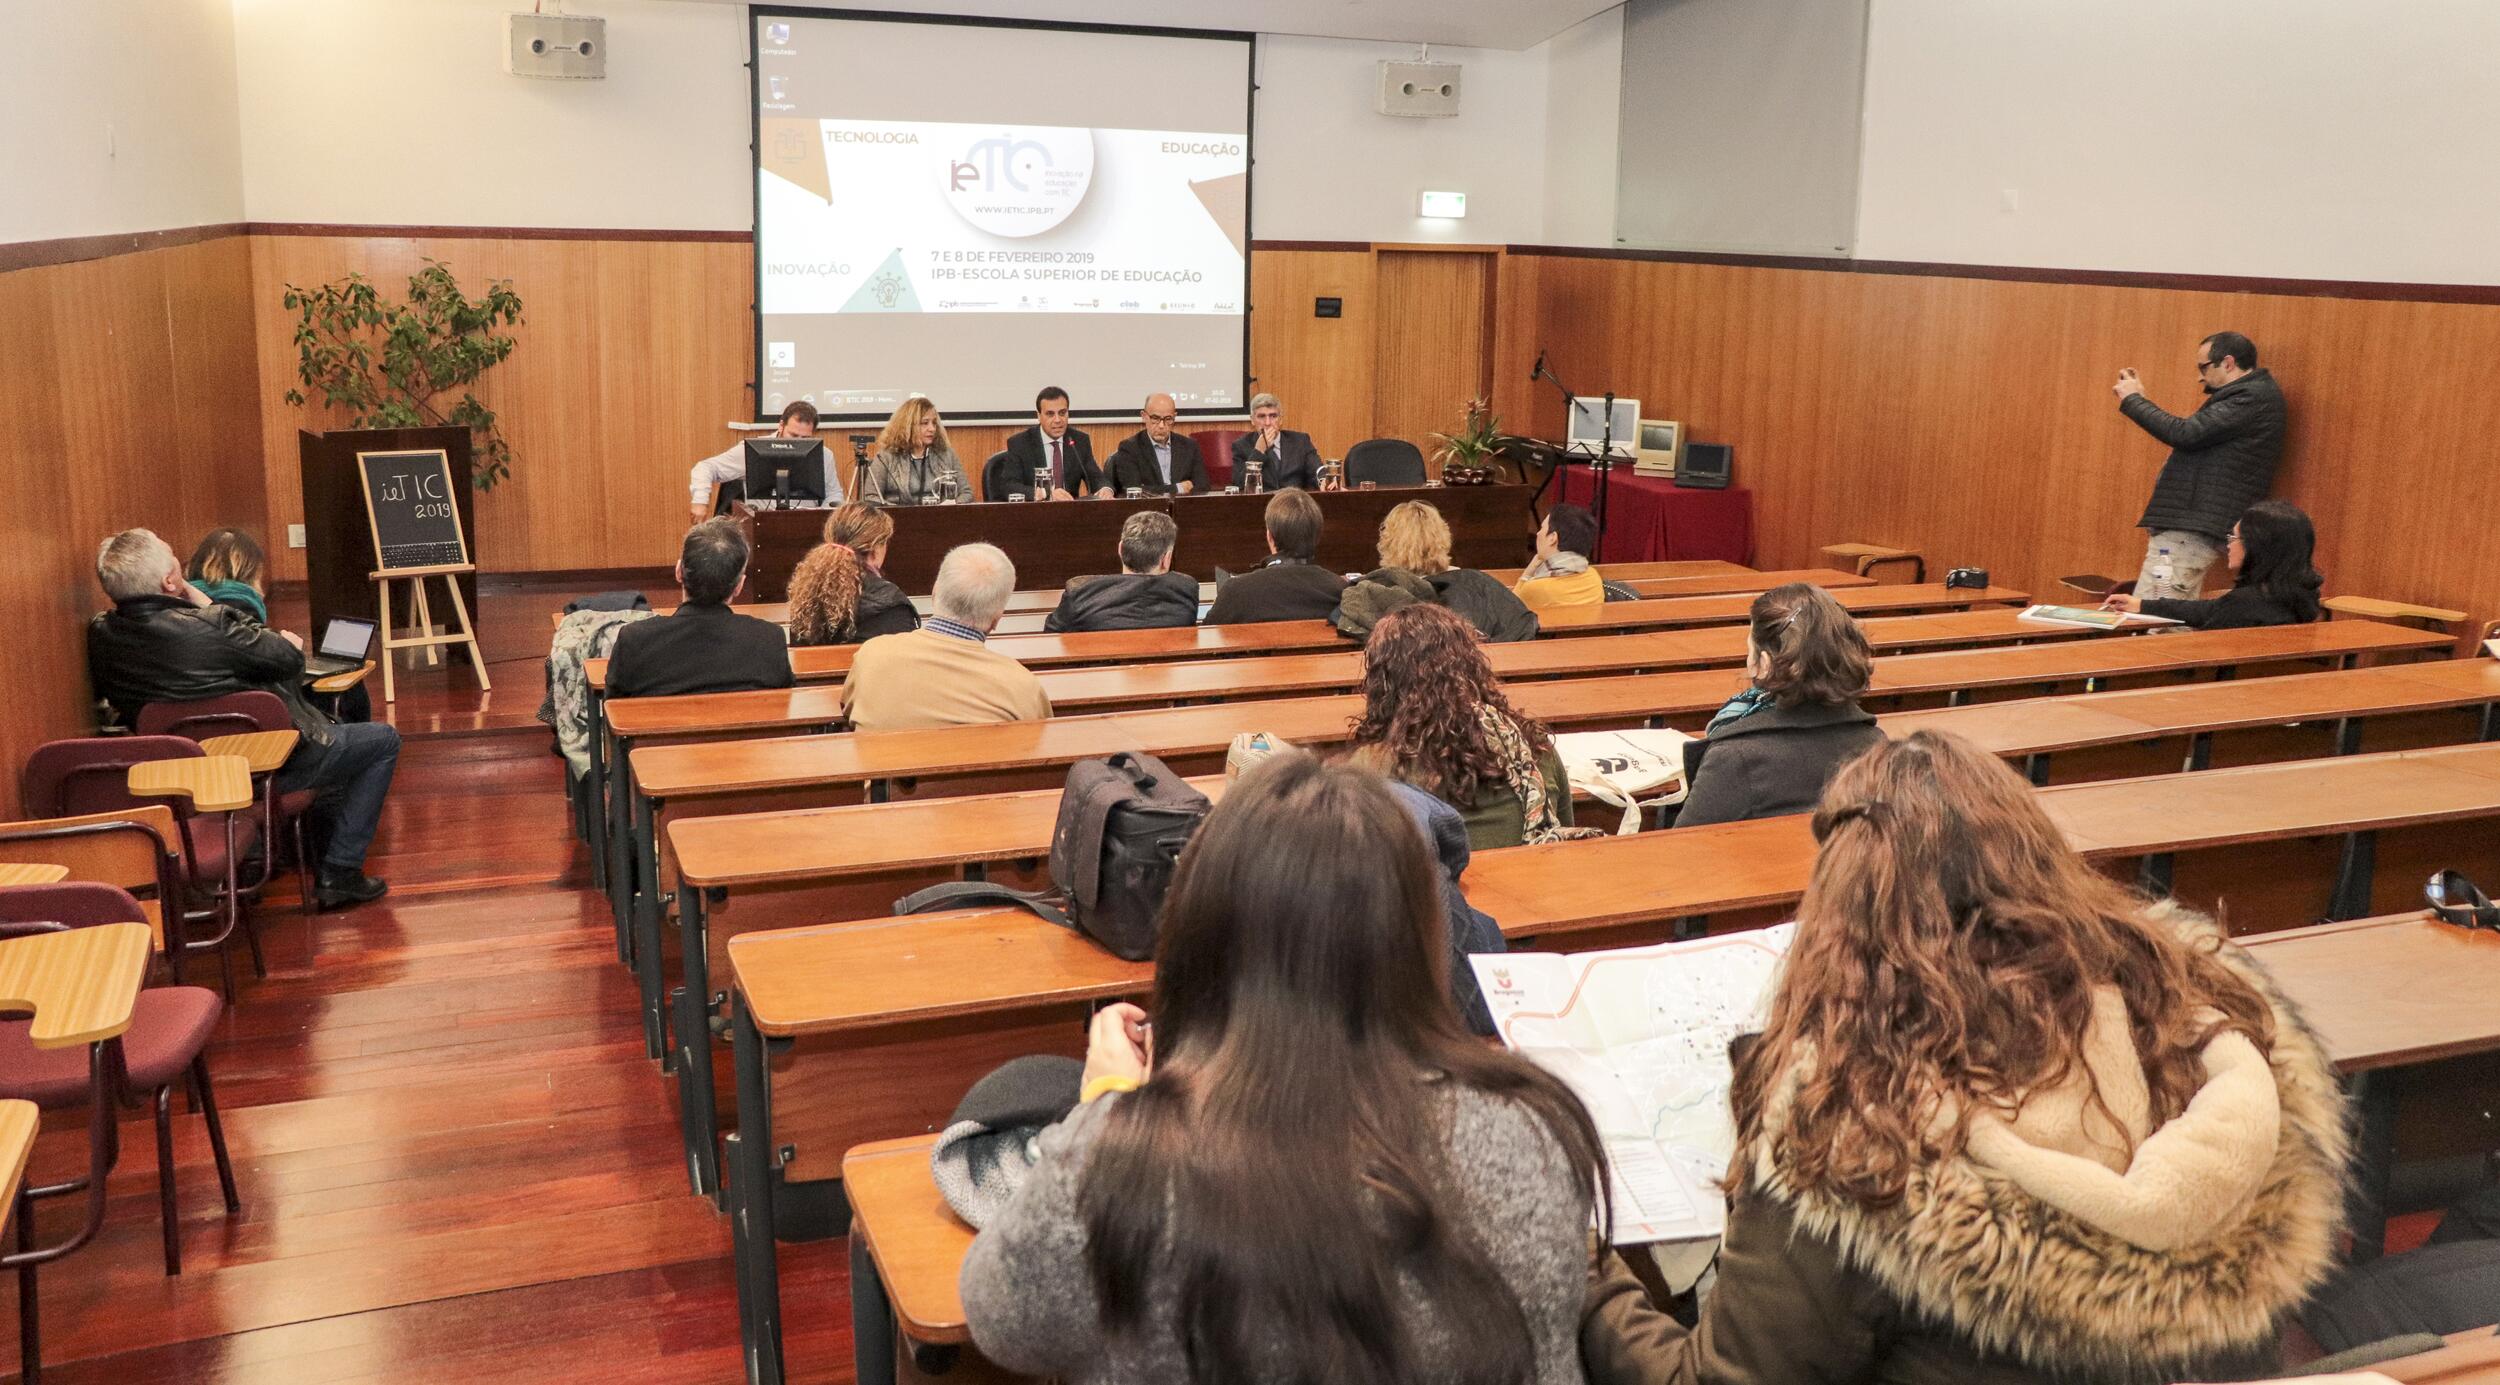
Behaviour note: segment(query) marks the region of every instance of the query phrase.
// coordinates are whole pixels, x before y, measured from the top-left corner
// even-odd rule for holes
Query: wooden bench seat
[[[2318,1032],[2328,1054],[2342,1071],[2352,1075],[2500,1048],[2500,1008],[2488,1002],[2500,985],[2500,936],[2451,928],[2418,913],[2291,929],[2244,940]],[[960,1267],[975,1233],[949,1209],[930,1172],[933,1134],[863,1143],[843,1155],[843,1180],[854,1214],[853,1245],[864,1243],[876,1294],[853,1293],[855,1334],[877,1330],[876,1321],[858,1321],[882,1304],[907,1338],[920,1344],[963,1344],[970,1340],[957,1287]],[[2500,1341],[2487,1330],[2464,1334],[2439,1356],[2500,1369]],[[2405,1363],[2389,1363],[2399,1380],[2447,1378],[2415,1374]],[[2385,1002],[2396,993],[2408,997],[2402,1006]],[[2406,1359],[2428,1368],[2431,1356]],[[855,1276],[863,1258],[854,1250]]]

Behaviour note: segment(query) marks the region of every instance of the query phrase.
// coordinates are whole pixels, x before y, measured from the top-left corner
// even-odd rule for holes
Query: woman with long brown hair
[[[1002,1215],[980,1231],[960,1274],[965,1319],[984,1356],[1010,1370],[1074,1381],[1363,1381],[1413,1385],[1575,1385],[1582,1379],[1575,1334],[1588,1276],[1587,1232],[1604,1183],[1595,1126],[1567,1087],[1524,1060],[1470,1039],[1449,1000],[1444,917],[1433,862],[1413,821],[1376,775],[1287,753],[1244,776],[1207,819],[1180,861],[1163,912],[1151,1012],[1117,1004],[1096,1015],[1080,1107],[1039,1137],[1040,1158]]]
[[[1471,849],[1489,849],[1574,835],[1569,782],[1546,726],[1509,704],[1469,623],[1445,607],[1415,604],[1398,608],[1379,620],[1365,644],[1364,710],[1351,727],[1354,762],[1413,784],[1453,805],[1467,821]]]
[[[1769,1385],[1837,1380],[2115,1385],[2270,1375],[2281,1323],[2333,1266],[2347,1136],[2334,1073],[2319,1044],[2256,966],[2208,921],[2170,903],[2148,904],[2077,857],[2017,774],[1993,755],[1951,736],[1923,731],[1871,751],[1838,773],[1813,817],[1820,848],[1764,1032],[1737,1056],[1731,1099],[1737,1132],[1717,1285],[1693,1333],[1654,1311],[1619,1267],[1595,1288],[1583,1349],[1593,1382]]]
[[[888,505],[922,505],[949,498],[971,500],[962,466],[952,448],[937,407],[926,396],[913,395],[898,406],[878,436],[876,453],[861,470],[856,487],[859,500]]]
[[[1681,827],[1809,812],[1839,767],[1884,738],[1874,719],[1858,702],[1871,683],[1871,647],[1852,617],[1826,590],[1797,582],[1761,594],[1750,606],[1747,670],[1752,681],[1714,715],[1704,736],[1689,743],[1685,753],[1689,794],[1676,820]]]
[[[836,508],[825,521],[822,543],[810,551],[794,571],[789,586],[789,643],[795,647],[855,643],[884,634],[905,632],[919,627],[918,614],[908,596],[881,575],[881,567],[894,531],[894,520],[880,508],[852,502]]]

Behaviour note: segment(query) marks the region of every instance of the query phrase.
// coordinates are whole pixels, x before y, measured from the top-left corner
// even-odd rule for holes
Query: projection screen
[[[752,6],[758,395],[763,417],[805,397],[831,421],[880,420],[911,393],[927,394],[951,420],[1028,419],[1041,385],[1066,387],[1079,414],[1133,414],[1147,392],[1170,391],[1185,415],[1239,414],[1245,404],[1252,46],[1247,34],[916,19]]]

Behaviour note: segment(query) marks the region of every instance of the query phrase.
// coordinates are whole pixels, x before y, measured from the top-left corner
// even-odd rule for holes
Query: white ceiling
[[[1006,19],[1029,19],[1161,27],[1190,27],[1517,50],[1533,46],[1597,14],[1616,7],[1623,0],[1234,0],[1220,5],[1203,0],[777,0],[799,8],[854,9]],[[572,0],[572,9],[595,14],[598,0]]]

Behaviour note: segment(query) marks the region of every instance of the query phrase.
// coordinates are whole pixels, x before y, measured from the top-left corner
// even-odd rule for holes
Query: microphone
[[[1531,376],[1532,383],[1545,378],[1545,373],[1546,350],[1540,349],[1535,361]]]

